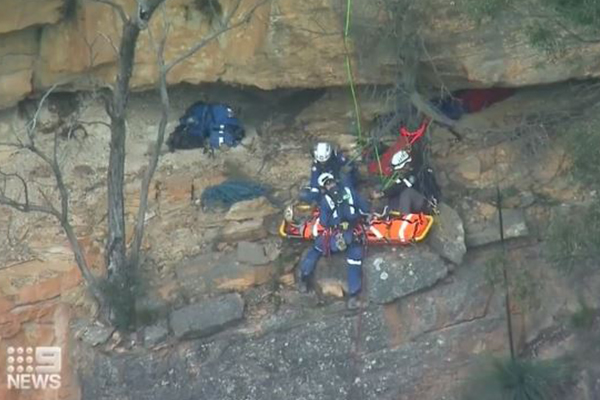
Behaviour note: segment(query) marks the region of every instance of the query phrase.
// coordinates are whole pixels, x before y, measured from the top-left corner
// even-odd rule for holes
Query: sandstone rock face
[[[465,242],[468,247],[472,247],[479,246],[500,241],[500,225],[498,212],[496,208],[489,204],[465,200],[462,206],[465,219]],[[506,239],[525,237],[529,235],[529,231],[523,210],[517,209],[502,209],[504,237]]]
[[[264,196],[256,199],[238,202],[233,204],[225,216],[225,219],[229,221],[238,221],[265,217],[273,214],[277,212],[277,208],[276,210]]]
[[[196,83],[221,81],[227,83],[257,86],[264,89],[283,87],[318,87],[346,85],[345,52],[341,35],[343,14],[334,0],[281,0],[275,5],[269,2],[257,9],[250,22],[219,37],[173,70],[168,78],[170,84],[182,82]],[[11,105],[33,91],[41,90],[55,83],[69,84],[70,88],[88,88],[106,84],[114,79],[116,55],[111,43],[119,44],[120,20],[110,6],[87,1],[83,2],[52,0],[42,2],[10,0],[7,9],[0,18],[0,47],[4,47],[15,34],[32,35],[35,51],[12,53],[28,59],[22,67],[0,65],[1,108]],[[430,8],[424,33],[428,51],[425,63],[435,62],[436,70],[449,88],[500,85],[521,86],[598,76],[600,72],[599,58],[600,44],[581,44],[568,46],[566,53],[557,62],[549,62],[544,54],[531,47],[522,30],[523,20],[515,15],[507,15],[499,20],[479,25],[472,22],[458,4],[435,0]],[[354,33],[355,44],[349,50],[356,67],[355,79],[357,84],[388,84],[393,81],[400,66],[398,60],[389,57],[397,45],[391,41],[381,40],[374,46],[360,42],[362,38],[376,32],[377,27],[387,23],[376,1],[356,5],[353,13],[354,23],[367,31]],[[171,26],[166,48],[166,61],[175,59],[200,40],[216,24],[191,0],[169,1],[166,15]],[[155,54],[146,30],[140,35],[132,84],[136,88],[149,88],[157,82]],[[163,25],[162,16],[157,13],[149,27],[158,36]],[[244,0],[239,10],[246,11],[256,4],[256,0]],[[233,0],[220,1],[224,14],[232,8]],[[131,0],[119,0],[130,13],[136,3]],[[34,70],[31,60],[36,61]]]
[[[253,219],[240,222],[232,221],[225,225],[221,233],[221,240],[228,242],[233,242],[243,240],[257,240],[266,237],[267,233],[262,219]]]
[[[166,398],[247,399],[325,399],[336,398],[396,400],[449,398],[472,363],[482,353],[505,351],[506,345],[501,294],[494,293],[486,283],[483,270],[476,265],[462,270],[463,276],[437,291],[417,294],[407,300],[384,306],[372,305],[365,309],[360,320],[357,316],[349,317],[340,311],[341,302],[315,310],[314,318],[303,319],[298,310],[286,305],[255,333],[249,325],[232,335],[200,343],[193,342],[184,350],[173,349],[168,355],[147,352],[110,357],[90,349],[81,349],[80,356],[91,368],[82,370],[82,384],[89,396],[99,400],[118,398],[162,399]],[[163,382],[150,378],[159,375],[165,377]],[[109,371],[123,371],[117,377]],[[199,363],[203,363],[201,368],[190,368]],[[173,369],[171,374],[160,373]]]
[[[173,312],[170,317],[170,326],[177,338],[190,338],[206,336],[217,332],[228,327],[242,319],[244,308],[244,302],[239,294],[229,294],[216,298],[207,300],[197,304],[187,306]]]
[[[367,281],[366,290],[370,300],[379,304],[385,304],[413,293],[430,287],[448,275],[448,268],[437,254],[430,252],[425,246],[417,247],[406,246],[395,251],[388,251],[380,253],[373,251],[370,256],[364,264],[364,275]]]
[[[30,29],[6,34],[0,34],[0,59],[3,61],[0,64],[0,108],[11,106],[23,98],[32,91],[32,87],[31,83],[33,72],[33,67],[38,51],[38,44],[35,30]]]
[[[425,246],[412,247],[407,247],[380,249],[370,249],[368,255],[363,262],[363,292],[373,303],[384,304],[405,297],[415,292],[426,289],[434,285],[440,280],[447,276],[448,270],[445,264],[438,255],[433,253]],[[323,294],[341,298],[342,293],[347,292],[347,270],[345,254],[334,254],[330,257],[322,257],[318,262],[315,278],[316,284]]]
[[[62,359],[61,388],[53,396],[76,399],[80,398],[80,389],[76,379],[70,356],[71,347],[69,339],[72,310],[67,298],[78,295],[78,286],[82,280],[77,268],[66,260],[61,260],[60,253],[57,259],[40,262],[32,261],[3,266],[0,279],[0,339],[3,351],[9,346],[17,347],[60,346],[62,351]],[[8,388],[4,378],[0,384],[0,399],[17,400],[21,391]],[[34,400],[49,398],[49,391],[37,391],[26,397]],[[0,357],[0,369],[6,371],[6,356]]]
[[[44,1],[30,0],[7,0],[2,3],[3,11],[0,17],[0,34],[14,31],[18,31],[31,26],[57,23],[67,15],[68,9],[67,0],[48,0]]]
[[[176,265],[176,273],[181,291],[190,297],[196,297],[211,293],[235,290],[242,291],[256,285],[265,283],[275,274],[275,266],[265,256],[264,265],[252,265],[251,260],[246,259],[244,263],[238,261],[237,253],[231,252],[229,253],[205,253]]]

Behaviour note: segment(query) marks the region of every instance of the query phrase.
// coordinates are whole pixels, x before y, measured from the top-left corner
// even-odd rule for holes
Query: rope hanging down
[[[362,128],[360,118],[360,110],[354,82],[352,65],[348,47],[348,39],[350,28],[352,9],[352,0],[347,0],[346,14],[346,18],[343,39],[343,41],[345,52],[346,70],[351,93],[352,97],[356,122],[358,137],[358,143],[359,147],[363,148],[367,146],[367,143],[363,143],[362,132]],[[380,160],[379,150],[375,144],[374,145],[375,154],[378,162],[380,179],[383,181],[383,176],[384,176]]]
[[[357,99],[355,87],[352,70],[352,66],[349,53],[347,40],[349,35],[351,16],[352,0],[347,0],[346,18],[343,38],[343,42],[345,51],[346,66],[346,70],[350,87],[350,89],[353,101],[355,115],[357,127],[358,137],[359,144],[362,145],[362,129],[360,119],[360,114],[358,101]]]

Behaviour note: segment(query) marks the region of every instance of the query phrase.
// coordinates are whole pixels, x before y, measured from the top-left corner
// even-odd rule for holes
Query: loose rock
[[[386,250],[370,253],[368,258],[363,263],[363,275],[366,279],[366,290],[370,300],[380,304],[388,303],[418,291],[432,286],[440,280],[447,276],[448,270],[445,264],[437,254],[430,252],[426,247],[400,247],[397,252]]]
[[[428,242],[434,251],[447,260],[457,265],[460,265],[466,252],[465,237],[465,233],[462,220],[457,212],[444,203],[440,203],[438,208],[440,213],[435,219],[435,223],[430,233]]]
[[[266,253],[265,248],[262,243],[249,242],[243,241],[245,242],[239,242],[237,248],[237,260],[241,262],[248,263],[254,265],[264,265],[269,263],[270,261]]]
[[[371,301],[382,304],[390,302],[433,285],[448,275],[448,270],[445,264],[437,254],[433,253],[425,246],[410,247],[392,248],[369,250],[369,254],[363,261],[363,290],[368,296]],[[322,257],[317,266],[315,281],[321,292],[340,296],[340,292],[347,292],[347,273],[346,258],[344,254],[335,254],[330,257]]]
[[[188,297],[203,296],[220,292],[235,290],[236,291],[243,291],[253,286],[267,282],[275,274],[275,267],[271,262],[264,265],[251,265],[246,262],[239,262],[235,252],[219,253],[208,252],[181,262],[175,266],[177,280],[181,291]]]
[[[501,241],[500,232],[500,227],[498,213],[496,212],[489,218],[469,223],[465,223],[465,231],[466,235],[465,239],[467,247],[474,247],[496,242]],[[504,236],[505,239],[524,237],[529,236],[529,232],[523,211],[519,209],[507,209],[502,211]]]
[[[469,181],[475,181],[480,178],[481,172],[481,162],[477,156],[472,155],[466,157],[461,161],[457,167],[457,173],[463,178]]]
[[[153,347],[163,341],[167,338],[169,333],[167,321],[162,321],[154,325],[144,328],[144,344],[149,347]]]
[[[87,324],[82,322],[82,324],[75,328],[75,337],[92,346],[97,346],[106,343],[113,333],[114,332],[114,328],[107,327],[96,325]]]
[[[265,217],[274,214],[278,212],[265,197],[258,197],[260,198],[238,202],[232,205],[225,217],[226,220],[231,221],[238,221],[250,219],[264,218]]]
[[[256,240],[261,239],[267,236],[267,232],[263,224],[263,219],[253,219],[241,222],[236,221],[232,221],[224,227],[221,233],[221,240],[228,242],[234,242],[244,240]]]
[[[244,310],[244,302],[239,294],[234,293],[211,299],[179,309],[173,312],[170,317],[170,325],[173,332],[177,338],[182,339],[196,338],[211,335],[234,325],[242,319]]]

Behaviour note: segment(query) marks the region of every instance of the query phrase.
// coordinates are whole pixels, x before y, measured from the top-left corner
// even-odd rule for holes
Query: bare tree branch
[[[7,174],[1,171],[0,172],[0,176],[4,177],[3,178],[3,187],[2,192],[5,193],[6,191],[6,183],[7,185],[9,179],[11,178],[15,178],[20,181],[22,187],[25,200],[26,201],[22,204],[29,205],[29,195],[28,186],[24,178],[19,175],[20,174],[13,173]]]
[[[169,101],[166,77],[168,73],[164,59],[164,51],[166,43],[168,30],[168,25],[166,25],[165,33],[161,41],[157,50],[157,62],[159,70],[159,89],[161,100],[161,116],[156,140],[150,158],[150,162],[143,179],[140,195],[140,204],[138,212],[131,251],[129,258],[129,265],[138,267],[141,247],[144,233],[145,218],[148,202],[148,197],[151,181],[157,167],[161,149],[164,142],[166,127],[168,121]]]
[[[105,34],[101,32],[98,32],[99,36],[105,39],[108,44],[110,45],[114,52],[117,57],[119,53],[119,52],[118,48],[116,46],[110,37],[109,37]]]
[[[44,103],[49,96],[56,88],[59,85],[56,83],[43,95],[31,121],[27,124],[26,128],[26,132],[29,139],[32,146],[35,140],[34,136],[37,126],[38,118]]]
[[[37,190],[47,205],[32,204],[30,200],[29,187],[25,179],[18,174],[8,174],[0,171],[0,175],[3,179],[3,184],[0,190],[0,204],[8,206],[24,213],[35,212],[43,213],[54,216],[58,220],[66,234],[75,256],[76,264],[93,296],[102,307],[106,303],[105,299],[98,286],[96,277],[91,273],[81,246],[69,221],[69,200],[68,191],[65,184],[58,160],[58,133],[55,133],[53,147],[53,156],[49,156],[35,145],[35,132],[40,111],[45,101],[57,85],[55,85],[45,93],[40,102],[32,120],[26,126],[26,132],[29,139],[29,144],[14,144],[10,146],[28,150],[37,156],[52,168],[61,203],[61,211],[57,210],[53,205],[51,200],[42,189]],[[19,181],[23,191],[24,201],[19,201],[7,195],[7,183],[10,178],[14,178]]]
[[[45,192],[38,187],[37,190],[40,195],[46,204],[45,203],[45,207],[52,210],[52,214],[60,219],[62,216],[54,206],[51,200]]]
[[[22,143],[1,142],[0,142],[0,146],[9,147],[13,147],[19,149],[21,149],[25,147]]]
[[[102,3],[108,5],[114,9],[118,14],[121,20],[124,24],[128,22],[129,20],[128,16],[127,15],[122,6],[110,0],[91,0],[98,3]]]
[[[94,51],[94,47],[97,40],[100,36],[102,34],[98,33],[94,38],[92,42],[90,43],[85,35],[83,35],[83,39],[88,49],[89,55],[89,61],[88,68],[91,69],[95,64],[96,55]]]
[[[149,165],[144,176],[140,193],[140,204],[138,211],[133,241],[130,250],[129,265],[133,267],[137,266],[139,259],[144,232],[145,218],[148,202],[148,196],[150,185],[158,164],[161,149],[163,144],[168,120],[169,102],[167,79],[168,74],[172,68],[181,62],[190,57],[213,40],[226,32],[249,22],[251,17],[258,8],[270,0],[264,0],[258,3],[252,8],[235,24],[229,25],[242,0],[238,0],[236,4],[228,15],[223,25],[216,31],[193,46],[183,54],[168,64],[165,63],[164,54],[170,25],[166,20],[165,8],[163,8],[164,33],[156,49],[159,74],[159,89],[161,100],[161,118],[159,124],[156,141],[151,154]],[[153,44],[154,39],[150,31],[150,37]]]
[[[410,94],[410,99],[413,105],[421,112],[439,124],[447,128],[458,140],[462,140],[463,136],[456,130],[456,122],[446,116],[440,112],[421,96],[418,92],[414,91],[414,92]]]
[[[24,178],[15,173],[10,173],[8,174],[0,171],[0,175],[3,179],[3,186],[0,190],[0,204],[8,206],[22,212],[40,212],[58,217],[56,211],[50,207],[37,204],[30,203],[29,188]],[[10,178],[16,178],[20,183],[23,190],[24,201],[21,202],[13,198],[10,198],[7,194],[7,185]]]

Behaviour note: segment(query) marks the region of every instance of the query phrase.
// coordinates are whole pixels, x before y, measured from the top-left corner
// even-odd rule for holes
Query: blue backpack
[[[207,144],[212,149],[218,149],[223,144],[231,147],[235,147],[240,143],[244,136],[244,129],[240,121],[234,114],[232,108],[224,104],[207,104],[203,102],[197,102],[188,108],[183,116],[180,118],[178,126],[170,136],[167,142],[172,152],[175,149],[185,149],[202,147],[207,148]]]

